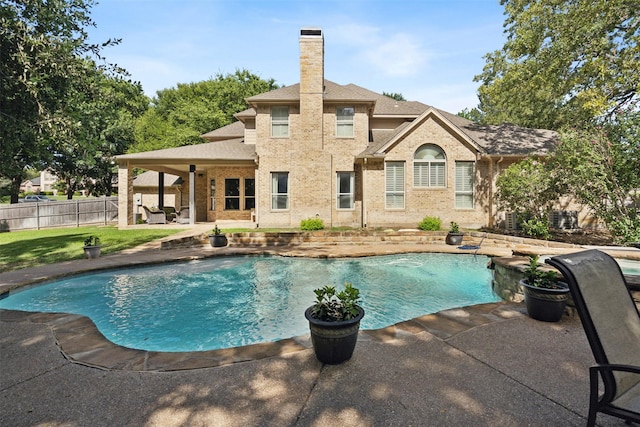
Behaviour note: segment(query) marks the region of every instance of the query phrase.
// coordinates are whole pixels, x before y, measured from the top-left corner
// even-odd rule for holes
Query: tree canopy
[[[505,32],[507,39],[502,49],[485,55],[486,63],[482,73],[474,78],[481,83],[479,90],[480,108],[487,123],[511,122],[523,126],[538,128],[559,129],[565,125],[588,122],[595,118],[609,118],[615,110],[637,100],[640,84],[640,0],[502,0],[505,10]]]
[[[234,122],[233,115],[247,108],[245,98],[278,88],[273,79],[264,80],[246,70],[237,70],[232,74],[217,74],[214,78],[196,83],[178,84],[176,88],[160,90],[152,101],[151,107],[137,122],[135,128],[135,143],[128,152],[139,152],[201,143],[205,141],[199,135]]]
[[[0,156],[3,160],[0,164],[0,176],[11,181],[11,203],[17,202],[19,187],[28,168],[42,169],[51,163],[56,144],[71,133],[76,124],[67,113],[68,101],[67,97],[83,90],[83,86],[90,82],[95,71],[95,63],[86,59],[90,57],[99,58],[100,48],[118,42],[109,40],[101,46],[88,44],[85,28],[94,24],[88,15],[94,0],[61,0],[44,2],[40,0],[0,0],[0,112]]]

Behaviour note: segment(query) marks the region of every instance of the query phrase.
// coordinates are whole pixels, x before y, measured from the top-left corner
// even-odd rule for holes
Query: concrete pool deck
[[[584,426],[588,404],[588,367],[594,362],[578,318],[565,316],[560,323],[543,323],[528,318],[522,304],[498,303],[467,307],[425,316],[378,331],[362,331],[352,360],[337,366],[324,365],[316,360],[305,336],[279,343],[244,347],[206,356],[180,353],[146,353],[104,345],[91,321],[79,316],[0,311],[0,425],[23,426],[45,425],[64,426],[130,425],[141,426],[208,425],[217,426],[319,426],[329,424],[363,426],[400,425]],[[194,248],[159,250],[153,244],[94,260],[81,260],[0,274],[0,289],[13,288],[25,283],[92,270],[228,254],[277,253],[284,255],[349,256],[422,251],[453,251],[446,245],[379,245],[278,248]],[[600,414],[599,425],[624,425],[622,421]],[[507,256],[506,249],[484,247],[480,249],[490,255]]]

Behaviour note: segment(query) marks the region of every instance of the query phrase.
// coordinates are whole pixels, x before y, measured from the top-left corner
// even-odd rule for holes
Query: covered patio
[[[119,197],[118,203],[119,227],[126,227],[134,224],[135,203],[142,204],[137,200],[133,185],[134,170],[139,169],[158,171],[158,208],[163,209],[164,203],[165,173],[179,176],[182,180],[182,200],[188,200],[189,224],[220,220],[251,220],[255,215],[255,173],[257,158],[254,145],[245,145],[242,138],[231,139],[200,144],[117,156],[118,167]]]

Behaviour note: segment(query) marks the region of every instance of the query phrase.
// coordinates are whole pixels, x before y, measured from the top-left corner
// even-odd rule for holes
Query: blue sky
[[[325,41],[325,78],[340,84],[353,83],[373,91],[401,93],[406,99],[418,101],[454,113],[477,105],[477,83],[472,80],[483,68],[485,54],[501,48],[505,39],[503,33],[503,9],[498,0],[315,0],[101,0],[92,10],[91,15],[98,27],[89,31],[91,42],[102,42],[110,38],[122,38],[122,43],[102,51],[109,61],[129,70],[132,79],[141,82],[146,95],[153,97],[157,91],[184,83],[206,80],[219,73],[227,74],[244,68],[264,79],[273,78],[280,86],[299,83],[299,29],[310,26],[322,28]]]

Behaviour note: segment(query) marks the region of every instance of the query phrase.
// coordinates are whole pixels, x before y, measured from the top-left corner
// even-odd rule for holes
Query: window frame
[[[255,209],[255,178],[244,178],[244,184],[243,189],[244,191],[243,196],[244,202],[243,206],[244,210],[251,210]],[[252,188],[247,188],[247,183],[253,181]],[[249,203],[247,203],[248,200],[252,200],[252,206],[248,207]],[[251,189],[253,191],[247,191]]]
[[[289,130],[289,124],[290,112],[288,106],[272,106],[270,112],[270,117],[271,121],[270,128],[270,133],[272,138],[288,138],[290,133]],[[281,134],[278,132],[274,132],[274,129],[281,127],[286,130],[286,131]],[[274,114],[277,111],[282,111],[286,113],[281,116],[278,116]]]
[[[278,211],[285,211],[289,210],[290,195],[289,190],[289,172],[270,172],[270,186],[271,210]],[[280,192],[280,179],[274,180],[274,178],[284,176],[286,179],[285,183],[286,187],[286,192]],[[278,207],[280,198],[284,198],[285,203],[285,207]],[[274,187],[274,184],[278,184]]]
[[[225,178],[225,196],[224,211],[240,211],[241,207],[240,203],[241,201],[240,182],[240,178]],[[229,194],[230,187],[229,183],[236,180],[237,186],[237,194]],[[237,207],[229,208],[229,202],[236,201]]]
[[[341,107],[336,107],[336,138],[354,138],[355,132],[355,107],[349,106],[345,106]],[[340,129],[350,129],[350,132],[347,132],[347,134],[341,135]],[[340,111],[351,110],[352,114],[348,115],[344,114],[340,114]]]
[[[385,210],[401,210],[405,209],[406,199],[406,162],[402,161],[385,161]],[[402,206],[397,206],[396,199],[402,201]],[[389,176],[392,170],[394,176]],[[390,201],[390,197],[393,198],[391,204]],[[400,170],[401,175],[397,174]]]
[[[216,179],[214,179],[216,178],[210,179],[210,190],[211,210],[215,212],[216,205],[215,201],[216,193]]]
[[[435,144],[423,144],[414,152],[413,163],[413,187],[419,189],[442,189],[447,188],[447,159],[445,151],[439,146]],[[419,152],[427,148],[436,148],[442,155],[443,159],[417,159],[416,157]],[[435,185],[433,182],[435,175]]]
[[[455,174],[454,197],[454,208],[459,209],[475,209],[475,162],[471,161],[455,161]],[[463,178],[459,177],[459,173],[465,173],[462,169],[463,165],[465,168],[470,166],[471,170],[467,182],[462,182],[458,180]],[[470,196],[470,206],[466,205],[463,206],[458,203],[459,196],[468,197]]]
[[[346,172],[336,172],[336,210],[353,210],[355,207],[355,172]],[[348,192],[341,192],[341,183],[343,183],[341,176],[348,176],[349,187]],[[347,198],[348,203],[349,207],[341,207],[341,201]]]

